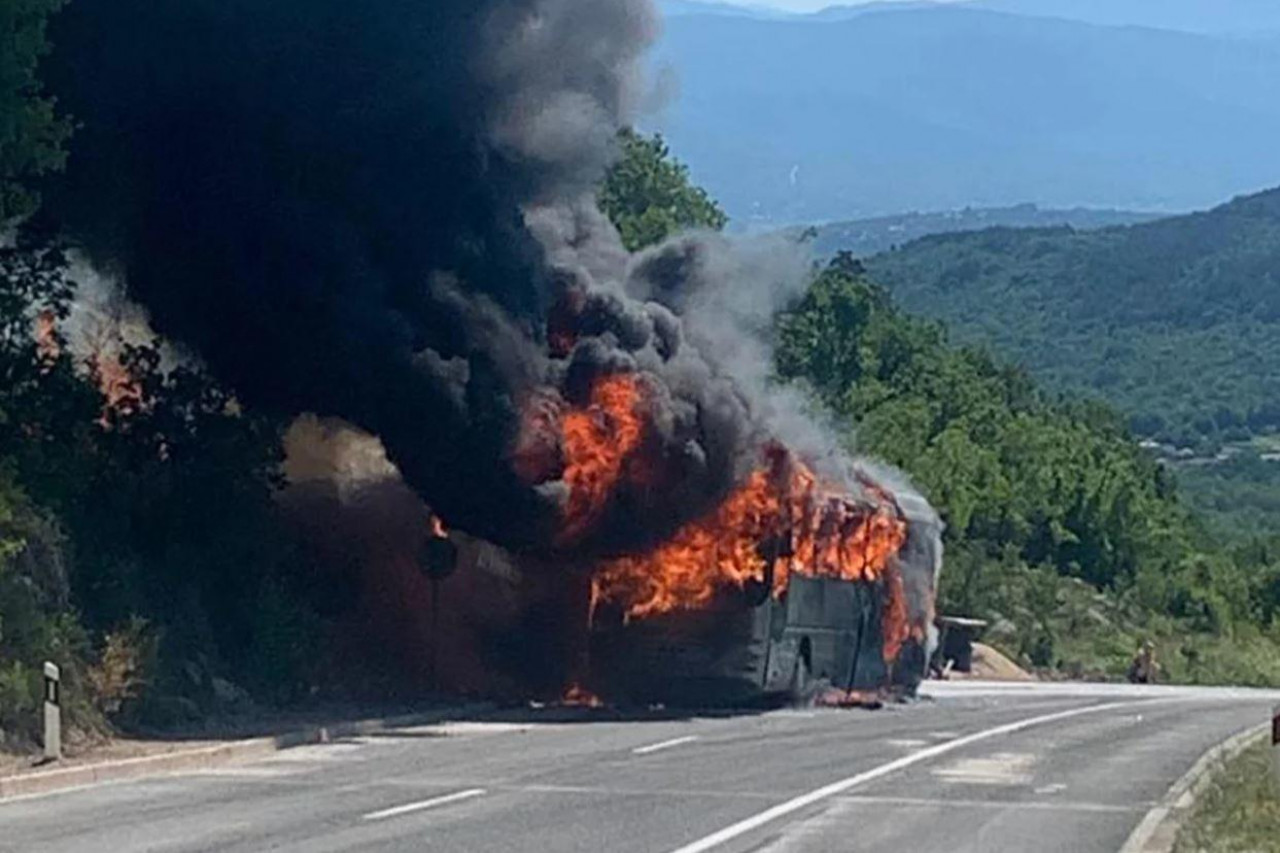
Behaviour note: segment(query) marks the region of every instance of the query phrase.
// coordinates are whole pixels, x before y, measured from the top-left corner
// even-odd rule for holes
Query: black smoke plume
[[[717,365],[698,353],[669,309],[626,295],[660,290],[644,283],[590,199],[640,91],[637,64],[656,26],[648,0],[75,0],[57,19],[47,77],[63,108],[81,124],[67,172],[48,192],[47,210],[97,264],[119,275],[131,297],[146,306],[158,331],[190,348],[248,404],[288,415],[305,412],[338,417],[378,436],[408,483],[452,526],[518,549],[551,549],[565,497],[554,463],[532,483],[511,464],[523,408],[540,399],[556,406],[578,404],[601,371],[641,372],[649,384],[646,453],[659,480],[618,493],[614,509],[576,549],[585,554],[622,550],[664,535],[720,498],[751,459],[754,426],[746,401]],[[548,343],[548,321],[571,330],[566,343]]]

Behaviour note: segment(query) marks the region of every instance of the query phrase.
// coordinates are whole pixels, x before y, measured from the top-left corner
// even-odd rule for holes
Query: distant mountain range
[[[659,0],[659,6],[665,15],[711,14],[771,18],[807,19],[813,21],[842,20],[872,11],[893,11],[948,6],[1033,16],[1052,17],[1107,26],[1138,26],[1206,34],[1251,37],[1280,34],[1280,4],[1273,0],[966,0],[962,2],[942,3],[931,0],[871,0],[853,3],[834,3],[818,12],[796,13],[770,8],[767,4],[755,3],[747,5],[724,2],[703,2],[699,0]]]
[[[866,2],[850,4],[834,4],[815,12],[791,12],[756,3],[746,5],[724,2],[707,2],[703,0],[658,0],[657,4],[663,16],[704,15],[743,17],[759,19],[819,22],[845,20],[876,11],[900,11],[908,9],[932,8],[945,4],[924,0],[870,0]]]
[[[1234,200],[1210,211],[1100,230],[990,228],[979,232],[933,235],[865,261],[870,273],[908,310],[945,321],[959,341],[990,345],[1010,361],[1023,365],[1054,388],[1098,394],[1129,414],[1138,433],[1178,446],[1241,440],[1255,434],[1280,430],[1280,188]]]
[[[815,228],[811,238],[811,246],[818,257],[829,257],[840,251],[848,251],[858,256],[874,255],[930,235],[981,230],[994,227],[1024,228],[1065,226],[1077,230],[1091,230],[1120,225],[1135,224],[1160,218],[1159,214],[1079,208],[1066,210],[1042,209],[1032,203],[1001,208],[974,208],[934,213],[911,213],[893,216],[829,223]]]
[[[1280,3],[1275,0],[971,0],[972,7],[1019,14],[1049,16],[1109,26],[1139,26],[1218,35],[1252,36],[1280,32]]]
[[[1150,28],[1156,23],[1210,26],[1206,10],[1221,11],[1215,31],[1236,32],[1241,22],[1280,28],[1280,0],[1212,0],[974,0],[1002,10],[963,4],[879,3],[798,16],[671,0],[654,63],[675,73],[675,93],[665,108],[642,122],[642,128],[662,131],[694,174],[739,222],[773,225],[869,217],[905,211],[1007,206],[1029,201],[1051,208],[1089,207],[1173,212],[1210,206],[1234,194],[1280,182],[1280,96],[1280,39],[1251,39]],[[1059,18],[1070,7],[1092,22]]]

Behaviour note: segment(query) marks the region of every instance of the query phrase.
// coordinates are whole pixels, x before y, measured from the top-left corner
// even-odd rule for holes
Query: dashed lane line
[[[483,789],[473,788],[421,801],[406,804],[370,813],[363,815],[363,820],[374,821],[386,819],[433,808],[481,796],[487,792]]]
[[[649,745],[633,749],[632,753],[636,755],[646,755],[689,743],[698,739],[697,735],[691,735],[672,739]]]

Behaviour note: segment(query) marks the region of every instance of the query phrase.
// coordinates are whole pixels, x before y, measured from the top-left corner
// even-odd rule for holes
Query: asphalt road
[[[820,709],[709,717],[620,719],[609,713],[529,712],[498,721],[445,724],[288,751],[260,762],[188,775],[112,784],[0,803],[0,851],[513,851],[590,851],[594,853],[696,853],[700,851],[1029,851],[1116,852],[1146,812],[1206,749],[1232,734],[1267,720],[1280,694],[1224,690],[1063,685],[1016,686],[933,684],[922,702],[875,711]]]

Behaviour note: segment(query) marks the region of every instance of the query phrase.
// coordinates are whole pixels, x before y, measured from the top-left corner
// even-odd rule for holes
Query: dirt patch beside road
[[[1035,676],[1023,669],[1014,661],[994,648],[982,643],[973,643],[971,672],[966,673],[952,672],[949,677],[958,680],[969,679],[991,681],[1007,681],[1028,682],[1038,680]]]

